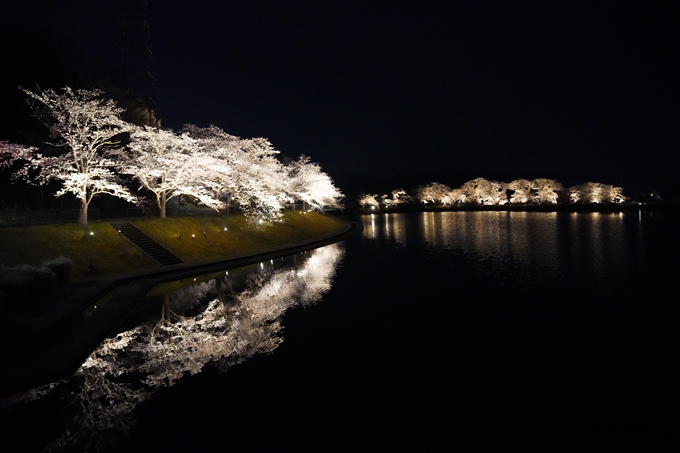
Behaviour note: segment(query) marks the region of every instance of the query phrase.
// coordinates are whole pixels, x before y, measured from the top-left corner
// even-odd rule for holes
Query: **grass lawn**
[[[197,262],[235,255],[260,251],[269,248],[295,242],[334,231],[341,227],[341,223],[335,218],[315,213],[303,214],[298,211],[285,213],[283,221],[267,226],[247,226],[243,215],[233,215],[217,217],[191,218],[143,219],[133,223],[186,262]]]
[[[232,215],[216,217],[170,218],[166,219],[150,218],[130,220],[137,226],[186,262],[198,262],[241,254],[253,253],[273,247],[292,243],[334,231],[341,227],[341,223],[335,218],[315,213],[303,214],[299,212],[287,212],[282,221],[269,226],[247,226],[242,215]],[[75,261],[71,281],[80,281],[102,273],[120,273],[141,268],[160,267],[157,263],[146,256],[105,222],[91,222],[88,227],[72,224],[46,225],[19,227],[0,227],[0,265],[11,266],[22,264],[40,265],[41,261],[63,255]],[[88,271],[90,265],[95,266],[95,274]]]

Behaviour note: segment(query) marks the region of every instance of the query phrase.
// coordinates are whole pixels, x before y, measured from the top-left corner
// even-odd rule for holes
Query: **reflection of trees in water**
[[[138,403],[148,399],[158,387],[171,386],[188,374],[193,375],[202,371],[207,364],[214,364],[222,371],[256,354],[272,352],[283,340],[281,336],[281,317],[290,307],[311,305],[330,289],[336,266],[345,252],[337,243],[307,253],[308,258],[296,268],[274,269],[273,264],[258,266],[256,271],[248,274],[244,291],[235,292],[227,275],[176,292],[164,297],[160,319],[146,323],[106,340],[91,355],[71,379],[62,385],[72,388],[64,397],[79,410],[64,428],[64,434],[49,446],[48,451],[55,451],[81,444],[86,450],[98,450],[129,431],[134,422],[132,412]],[[45,393],[45,387],[30,391],[25,399],[33,399]],[[196,303],[211,294],[218,294],[200,307]]]

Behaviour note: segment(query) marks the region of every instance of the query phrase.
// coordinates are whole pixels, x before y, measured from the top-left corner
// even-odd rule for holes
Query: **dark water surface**
[[[468,451],[522,449],[549,451],[578,448],[633,449],[678,447],[680,420],[677,362],[679,309],[677,294],[680,218],[676,212],[607,214],[589,213],[451,212],[412,214],[381,214],[360,217],[366,227],[361,236],[292,258],[264,263],[254,268],[196,279],[203,284],[164,296],[171,288],[159,289],[143,310],[131,317],[125,333],[103,347],[72,380],[33,402],[16,403],[3,413],[3,437],[15,439],[29,451],[62,444],[74,450],[115,442],[104,451],[405,451],[442,448]],[[26,437],[15,434],[28,426],[34,431]]]

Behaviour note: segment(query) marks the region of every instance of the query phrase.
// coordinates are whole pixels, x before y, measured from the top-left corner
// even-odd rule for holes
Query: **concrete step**
[[[162,265],[169,265],[182,263],[182,261],[159,243],[155,241],[145,233],[129,222],[111,222],[110,225],[148,256],[157,262]]]

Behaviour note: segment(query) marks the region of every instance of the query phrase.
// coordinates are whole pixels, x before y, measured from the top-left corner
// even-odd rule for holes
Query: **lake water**
[[[247,268],[196,278],[155,289],[153,297],[121,326],[121,334],[102,345],[73,378],[33,401],[15,403],[3,413],[3,435],[23,444],[21,451],[39,451],[49,445],[75,451],[100,445],[103,451],[366,451],[454,449],[475,450],[606,448],[652,449],[678,445],[680,422],[677,362],[679,309],[676,287],[680,246],[680,217],[677,212],[640,212],[608,214],[588,213],[465,212],[378,214],[354,218],[364,224],[364,233],[340,243]],[[29,437],[16,435],[28,426],[34,431]]]

